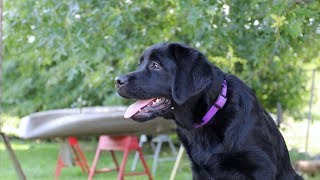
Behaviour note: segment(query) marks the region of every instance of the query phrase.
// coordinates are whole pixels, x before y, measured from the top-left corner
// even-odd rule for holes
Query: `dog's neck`
[[[224,79],[224,74],[218,67],[214,66],[213,67],[213,75],[212,73],[213,80],[206,87],[205,89],[198,94],[194,96],[189,98],[185,103],[180,106],[176,106],[174,112],[175,119],[179,127],[187,129],[194,129],[196,124],[200,124],[202,121],[203,116],[208,112],[212,105],[214,103],[221,92],[222,88],[222,84]],[[212,122],[208,122],[206,125],[210,125],[211,123]]]
[[[224,80],[222,84],[222,89],[217,98],[205,115],[203,116],[202,121],[201,123],[195,125],[196,128],[200,128],[202,127],[210,121],[216,114],[219,110],[223,108],[227,100],[227,87],[226,80]]]

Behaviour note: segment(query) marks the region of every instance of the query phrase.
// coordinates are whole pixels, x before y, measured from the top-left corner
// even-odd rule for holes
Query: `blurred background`
[[[271,113],[277,114],[281,105],[282,122],[279,127],[285,138],[293,164],[300,160],[316,159],[320,151],[320,90],[320,1],[304,0],[272,0],[268,1],[258,0],[177,1],[171,0],[138,1],[130,0],[88,0],[84,1],[66,0],[21,0],[17,1],[3,0],[3,66],[1,130],[9,135],[14,150],[28,179],[44,179],[53,176],[59,147],[56,143],[57,139],[22,140],[17,136],[20,118],[31,113],[54,109],[75,108],[90,106],[104,106],[127,105],[129,101],[119,97],[114,86],[114,79],[117,75],[134,70],[137,66],[139,57],[144,49],[155,43],[168,41],[183,42],[202,51],[208,57],[209,61],[219,66],[222,70],[236,75],[252,88],[265,108]],[[0,179],[17,179],[2,141],[0,141]],[[97,137],[81,137],[80,142],[90,164],[94,155],[97,144]],[[164,162],[154,175],[154,179],[169,179],[174,162]],[[62,171],[61,179],[87,179],[85,175],[77,167]],[[185,155],[176,179],[192,179],[187,159]],[[314,176],[303,174],[306,179],[320,179],[320,175],[315,172]],[[100,175],[96,178],[113,179],[117,176]],[[170,135],[177,147],[180,147],[176,135]],[[163,148],[164,157],[170,152],[168,147]],[[147,154],[153,151],[147,146],[143,149]],[[310,124],[309,136],[307,141],[308,117]],[[149,158],[148,164],[153,161]]]

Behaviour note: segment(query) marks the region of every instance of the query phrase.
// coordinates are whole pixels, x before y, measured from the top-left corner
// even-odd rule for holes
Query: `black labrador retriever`
[[[122,97],[139,100],[129,107],[125,114],[126,118],[131,118],[136,121],[143,122],[158,117],[173,119],[177,125],[177,133],[185,148],[192,165],[193,179],[203,180],[212,179],[219,179],[223,180],[232,179],[280,180],[303,179],[295,173],[291,165],[285,141],[274,122],[258,101],[253,91],[235,76],[221,71],[218,67],[210,63],[201,52],[184,44],[176,43],[160,43],[152,46],[144,51],[137,70],[124,75],[119,76],[115,79],[118,92]],[[209,114],[207,119],[203,118]]]

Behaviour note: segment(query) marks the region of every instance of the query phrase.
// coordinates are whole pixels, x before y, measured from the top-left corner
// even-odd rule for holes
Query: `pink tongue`
[[[140,100],[139,100],[128,107],[124,115],[124,118],[129,118],[136,114],[139,110],[146,106],[151,102],[155,100],[157,98],[152,98],[154,99]]]

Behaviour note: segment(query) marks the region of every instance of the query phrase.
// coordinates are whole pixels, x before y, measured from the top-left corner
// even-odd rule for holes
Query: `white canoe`
[[[162,118],[159,118],[142,123],[136,122],[130,119],[126,119],[123,117],[126,107],[86,107],[80,109],[76,108],[66,109],[62,109],[39,112],[33,113],[21,119],[19,127],[19,137],[26,139],[36,139],[58,137],[77,136],[100,135],[119,135],[142,134],[148,134],[152,135],[159,134],[167,134],[175,132],[175,125],[172,120],[166,120]]]

